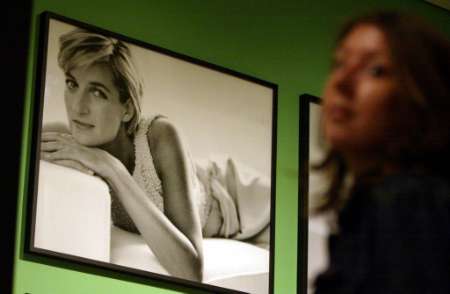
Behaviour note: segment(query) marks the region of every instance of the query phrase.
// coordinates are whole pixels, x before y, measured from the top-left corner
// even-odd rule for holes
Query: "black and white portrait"
[[[219,68],[110,33],[52,15],[47,18],[48,24],[42,72],[42,94],[39,99],[40,107],[34,190],[31,251],[124,270],[167,280],[196,282],[201,287],[251,293],[269,293],[272,276],[273,242],[274,165],[274,112],[277,86]]]

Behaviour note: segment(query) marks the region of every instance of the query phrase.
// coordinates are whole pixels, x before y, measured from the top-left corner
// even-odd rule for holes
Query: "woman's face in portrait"
[[[329,143],[337,150],[344,153],[349,152],[375,152],[384,146],[389,138],[389,133],[393,128],[398,92],[398,85],[395,74],[389,47],[385,36],[376,26],[368,24],[360,24],[353,28],[342,40],[335,52],[333,67],[324,90],[323,125],[325,136]]]
[[[107,65],[99,63],[91,65],[87,67],[77,67],[66,74],[65,103],[71,132],[76,141],[87,146],[99,146],[113,141],[116,137],[126,112],[126,106],[120,102],[119,92],[113,81],[112,73]]]

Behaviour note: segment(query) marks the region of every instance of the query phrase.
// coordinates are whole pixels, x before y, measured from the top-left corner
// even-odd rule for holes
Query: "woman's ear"
[[[135,111],[133,104],[131,100],[132,99],[128,99],[126,103],[125,104],[125,112],[122,119],[123,122],[128,122],[134,117]]]

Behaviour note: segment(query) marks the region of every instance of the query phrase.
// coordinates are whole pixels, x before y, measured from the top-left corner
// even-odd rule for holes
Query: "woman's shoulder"
[[[181,136],[176,126],[166,117],[161,115],[150,118],[145,122],[147,125],[146,135],[148,144],[156,166],[160,168],[161,162],[167,163],[174,160],[178,160],[184,152]]]
[[[166,116],[161,115],[158,115],[147,118],[146,124],[148,124],[147,130],[146,132],[149,143],[154,146],[164,144],[162,143],[172,142],[177,139],[178,135],[178,131],[176,127]]]
[[[401,173],[389,176],[382,179],[378,184],[373,187],[373,193],[376,199],[383,201],[411,201],[415,199],[418,200],[424,200],[429,201],[433,200],[446,201],[446,202],[450,201],[450,184],[447,178],[440,176],[428,174]]]
[[[409,174],[398,174],[387,177],[378,184],[373,187],[369,196],[370,205],[374,210],[377,216],[384,218],[383,222],[389,220],[394,223],[403,220],[405,225],[415,223],[419,224],[427,222],[433,219],[441,221],[450,225],[450,185],[449,180],[441,176]]]

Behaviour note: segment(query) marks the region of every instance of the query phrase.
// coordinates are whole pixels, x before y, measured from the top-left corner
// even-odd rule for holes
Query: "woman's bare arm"
[[[150,147],[154,160],[155,166],[162,180],[165,210],[161,212],[154,203],[149,200],[145,192],[140,188],[121,161],[107,152],[98,148],[89,147],[78,144],[70,135],[53,132],[47,132],[43,134],[42,153],[43,158],[53,162],[61,160],[73,160],[79,162],[106,180],[127,211],[146,242],[162,265],[174,276],[191,280],[201,281],[203,276],[203,260],[201,227],[199,217],[194,204],[191,184],[188,171],[188,162],[181,141],[175,128],[165,120],[159,119],[152,124],[151,131],[148,135]]]
[[[163,117],[154,121],[148,134],[150,148],[156,169],[162,182],[164,197],[164,204],[165,214],[170,220],[188,239],[192,245],[195,251],[191,258],[195,258],[194,262],[189,265],[191,270],[196,272],[195,275],[202,277],[203,263],[202,235],[200,218],[197,206],[195,206],[191,176],[196,176],[189,171],[191,166],[181,139],[178,132],[174,126]]]
[[[41,143],[46,141],[46,134],[51,133],[66,134],[70,134],[70,131],[67,125],[61,122],[51,122],[43,125],[41,133]],[[63,166],[75,169],[82,172],[93,176],[94,172],[79,162],[74,160],[68,159],[62,159],[60,160],[54,160],[53,163]],[[45,148],[41,147],[41,151],[45,152]],[[45,160],[43,156],[40,157]]]
[[[163,266],[174,276],[191,280],[201,281],[203,276],[203,259],[201,227],[199,217],[194,204],[188,169],[188,162],[181,141],[175,128],[165,120],[160,119],[152,123],[152,127],[149,133],[149,143],[155,166],[161,178],[164,194],[164,214],[152,203],[148,199],[144,192],[136,184],[124,167],[114,169],[115,173],[107,180],[110,184],[139,230],[147,243]]]

